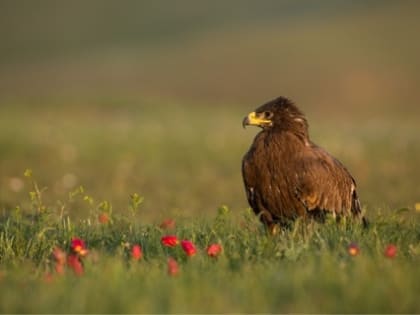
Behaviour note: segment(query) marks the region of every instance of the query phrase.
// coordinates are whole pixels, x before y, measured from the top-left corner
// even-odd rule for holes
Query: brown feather
[[[310,141],[308,133],[308,124],[302,112],[291,102],[285,98],[281,97],[263,105],[257,109],[252,117],[263,117],[265,118],[254,122],[244,119],[245,123],[257,125],[264,129],[256,135],[253,143],[243,159],[242,172],[248,201],[251,207],[266,225],[271,225],[276,222],[284,223],[300,216],[317,215],[329,211],[338,217],[351,215],[359,217],[361,212],[360,205],[355,188],[356,184],[349,172],[341,163],[327,152]],[[267,123],[267,117],[270,117],[270,123]]]

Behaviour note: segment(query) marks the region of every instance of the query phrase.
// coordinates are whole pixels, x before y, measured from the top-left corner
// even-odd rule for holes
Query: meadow
[[[418,81],[418,6],[417,2],[357,1],[347,4],[326,0],[323,5],[294,1],[241,2],[233,8],[216,2],[197,3],[188,0],[162,6],[139,1],[122,8],[119,3],[92,1],[81,6],[75,2],[57,6],[54,1],[45,1],[45,6],[4,2],[1,14],[0,91],[0,313],[419,313],[420,263],[420,143]],[[275,236],[269,235],[248,207],[241,177],[241,160],[258,129],[241,127],[242,118],[262,103],[280,95],[291,97],[308,116],[311,138],[345,164],[356,179],[363,210],[370,222],[367,229],[350,222],[305,223],[300,220]],[[179,242],[171,248],[161,238],[175,235]],[[211,245],[221,246],[222,251],[209,255]]]
[[[2,213],[0,227],[0,288],[0,311],[8,313],[137,313],[264,312],[379,313],[384,312],[415,313],[420,311],[417,295],[419,290],[420,216],[415,207],[418,149],[410,135],[415,125],[398,128],[400,143],[390,146],[385,124],[373,134],[367,131],[371,126],[360,125],[357,133],[346,129],[345,123],[332,135],[329,128],[314,128],[314,136],[348,165],[358,179],[364,210],[371,223],[367,230],[351,223],[316,225],[307,226],[299,221],[290,229],[275,236],[269,236],[247,206],[240,175],[240,159],[256,132],[240,127],[242,109],[237,107],[196,110],[192,107],[162,106],[158,114],[152,107],[146,108],[102,105],[96,110],[73,106],[71,110],[51,106],[8,110],[7,117],[22,117],[21,128],[16,128],[2,116],[2,171],[4,175],[2,185]],[[56,247],[70,254],[72,238],[83,239],[89,252],[83,259],[84,273],[78,276],[68,261],[63,272],[56,272],[57,261],[52,252]],[[168,248],[161,244],[161,236],[175,235],[181,240],[188,239],[197,247],[197,254],[189,258],[180,246]],[[384,152],[398,153],[399,166],[388,171],[390,160],[380,160]],[[205,249],[214,242],[224,249],[217,258],[209,257]],[[168,257],[174,257],[180,266],[177,276],[168,275]],[[131,257],[131,247],[136,244],[141,245],[143,256],[139,261]],[[387,257],[385,250],[390,243],[398,248],[395,256]],[[170,218],[176,225],[168,228],[160,224]],[[349,245],[358,248],[355,256],[350,253]],[[350,144],[343,148],[340,142],[349,138]]]
[[[235,214],[226,206],[221,206],[210,219],[177,218],[158,224],[141,224],[142,196],[132,194],[125,212],[111,214],[109,203],[97,204],[80,188],[70,194],[68,201],[55,208],[46,206],[42,201],[44,193],[28,169],[25,173],[32,186],[30,193],[31,215],[19,208],[14,209],[1,223],[0,251],[2,259],[1,282],[1,311],[7,313],[185,313],[258,312],[281,313],[293,312],[352,313],[416,313],[420,310],[417,295],[419,288],[419,217],[405,208],[393,214],[376,215],[367,229],[344,221],[339,224],[333,221],[321,225],[296,222],[291,229],[274,236],[268,234],[249,209]],[[55,253],[58,248],[70,254],[74,248],[72,241],[76,237],[85,241],[87,253],[80,256],[83,263],[82,272],[65,258],[61,258]],[[89,215],[76,222],[68,217],[65,210],[78,198],[88,203]],[[172,235],[195,244],[196,254],[191,256],[179,246],[166,247],[161,238],[166,235]],[[206,250],[210,244],[220,244],[224,250],[216,256],[209,256]],[[175,272],[168,266],[169,256],[178,262]],[[136,245],[141,246],[142,256],[134,256],[132,249]]]

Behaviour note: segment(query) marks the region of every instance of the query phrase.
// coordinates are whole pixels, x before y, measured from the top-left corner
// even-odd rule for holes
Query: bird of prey
[[[307,120],[304,115],[293,102],[284,97],[279,97],[262,105],[243,119],[243,128],[248,125],[257,126],[263,129],[256,136],[249,150],[245,155],[242,162],[242,172],[247,198],[250,206],[263,223],[273,232],[278,225],[286,226],[298,217],[313,218],[324,222],[326,213],[330,213],[338,220],[342,217],[352,217],[367,223],[361,214],[361,207],[356,191],[356,185],[355,181],[347,169],[335,158],[322,148],[313,143],[309,137]]]

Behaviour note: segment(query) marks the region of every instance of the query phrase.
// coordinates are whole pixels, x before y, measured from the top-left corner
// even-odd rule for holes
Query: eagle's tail
[[[361,205],[356,190],[353,190],[352,199],[351,210],[353,214],[356,218],[360,218],[364,227],[368,227],[369,223],[367,219],[362,215]]]

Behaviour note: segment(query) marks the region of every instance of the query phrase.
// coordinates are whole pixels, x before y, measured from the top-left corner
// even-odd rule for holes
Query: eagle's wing
[[[272,215],[271,211],[267,208],[266,203],[261,193],[261,188],[260,190],[261,183],[259,183],[259,177],[257,174],[258,171],[254,163],[252,158],[250,158],[250,152],[244,158],[242,162],[242,172],[245,189],[248,202],[255,214],[259,216],[262,221],[269,226],[272,225],[275,220]]]
[[[300,171],[296,173],[296,196],[304,205],[308,211],[317,210],[321,210],[330,211],[338,215],[342,214],[346,215],[352,213],[356,215],[360,214],[360,204],[356,193],[354,180],[348,171],[342,164],[323,149],[315,145],[311,144],[307,149],[302,152],[302,156],[297,163],[297,169]]]
[[[251,207],[251,208],[256,209],[257,205],[257,201],[256,198],[255,193],[256,177],[253,171],[252,166],[251,168],[248,160],[246,155],[242,162],[242,172],[245,189],[248,202]]]

